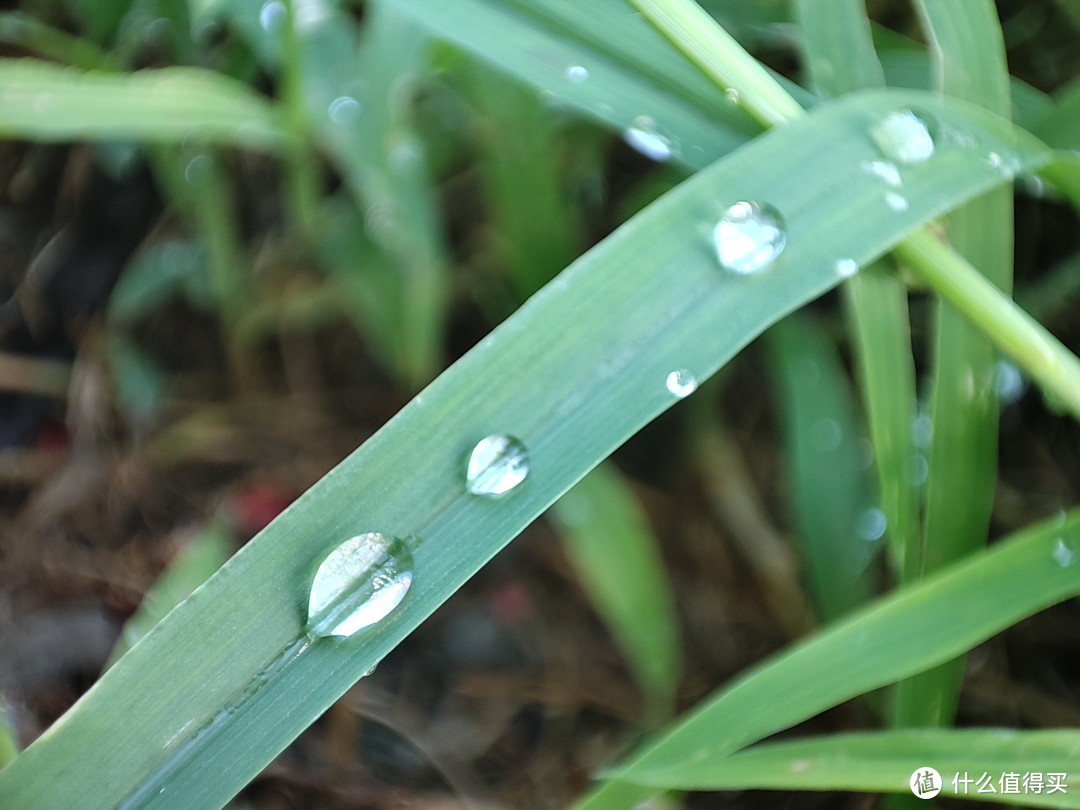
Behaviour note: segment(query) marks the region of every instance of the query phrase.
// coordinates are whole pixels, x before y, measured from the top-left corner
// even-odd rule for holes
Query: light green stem
[[[1080,360],[992,285],[960,255],[925,228],[911,234],[894,249],[933,289],[957,308],[1025,370],[1057,402],[1080,420]],[[785,123],[805,113],[799,104],[693,0],[629,0],[634,6],[710,77],[721,86],[737,92],[740,104],[766,128]]]

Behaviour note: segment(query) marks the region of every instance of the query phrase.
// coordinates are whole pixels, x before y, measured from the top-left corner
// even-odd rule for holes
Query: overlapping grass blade
[[[647,721],[661,721],[670,715],[680,667],[679,629],[672,595],[656,539],[629,486],[612,464],[599,465],[556,503],[551,512],[564,538],[564,547],[596,609],[616,638],[645,694]]]
[[[124,74],[88,72],[30,59],[5,59],[0,62],[0,137],[33,139],[41,141],[102,140],[139,140],[179,143],[215,142],[236,144],[258,149],[278,149],[288,140],[275,107],[242,84],[209,70],[175,67]]]
[[[854,339],[854,348],[865,411],[873,444],[879,492],[895,569],[900,570],[917,559],[916,552],[919,542],[918,499],[911,475],[914,452],[912,428],[916,415],[915,369],[911,346],[906,285],[894,274],[891,262],[882,260],[850,280],[843,288],[846,319]],[[862,0],[802,0],[794,5],[803,37],[809,76],[824,91],[837,96],[881,84],[884,76],[873,46],[869,21]],[[837,61],[837,54],[848,55]]]
[[[863,604],[874,593],[874,577],[870,565],[875,542],[883,532],[861,524],[879,512],[871,512],[870,494],[863,456],[861,430],[847,378],[835,346],[813,318],[796,312],[766,333],[775,380],[774,385],[783,426],[789,500],[802,545],[803,565],[821,619],[828,622]]]
[[[622,0],[596,0],[584,5],[550,0],[461,0],[451,3],[434,0],[386,0],[430,28],[435,35],[452,41],[550,95],[552,100],[568,104],[618,130],[626,130],[645,117],[676,141],[675,160],[693,168],[702,168],[757,134],[760,128],[749,116],[684,60],[677,51]]]
[[[959,730],[921,729],[847,734],[766,744],[726,757],[687,762],[655,773],[642,769],[633,771],[633,781],[656,788],[732,790],[747,789],[827,790],[910,794],[909,779],[916,770],[933,767],[942,777],[941,796],[1035,807],[1080,808],[1080,797],[1068,792],[1080,779],[1080,766],[1075,755],[1080,743],[1080,730],[1023,731],[971,729]],[[1040,778],[1041,793],[1030,791],[1026,776],[1034,771]],[[1057,775],[1065,789],[1049,790],[1045,778],[1049,774]],[[990,790],[980,781],[984,774],[989,776]]]
[[[119,66],[113,58],[92,43],[46,24],[24,12],[2,12],[0,16],[0,42],[11,45],[42,57],[85,69],[116,70]]]
[[[997,435],[996,361],[999,354],[986,336],[950,305],[939,301],[935,314],[930,413],[933,432],[925,500],[925,518],[922,554],[914,566],[905,566],[904,575],[916,577],[958,559],[986,542],[996,479]],[[920,2],[916,4],[932,41],[941,92],[976,103],[1006,117],[1011,111],[1004,43],[992,1],[980,0],[962,9],[947,4]],[[1012,287],[1012,189],[1002,186],[950,214],[946,227],[952,247],[981,271],[989,281],[1008,294]],[[963,662],[958,661],[897,687],[895,721],[900,726],[950,725],[958,698]]]
[[[1062,600],[1080,594],[1080,512],[1074,511],[1063,520],[1057,518],[1029,529],[987,551],[977,553],[915,584],[887,596],[743,675],[651,745],[618,772],[627,781],[647,772],[650,783],[673,784],[664,774],[679,772],[693,764],[721,759],[751,743],[807,719],[843,701],[949,660],[1025,617]],[[657,791],[616,781],[601,786],[576,806],[581,810],[612,810],[628,808]],[[947,609],[948,621],[941,620]]]
[[[632,433],[676,401],[664,382],[674,368],[704,380],[769,324],[838,283],[837,261],[868,262],[931,218],[1003,181],[975,150],[944,145],[935,157],[907,174],[910,209],[896,213],[883,201],[880,183],[858,167],[877,153],[866,133],[868,126],[896,107],[916,105],[1031,171],[1047,158],[1044,147],[1000,119],[975,108],[912,92],[874,92],[837,101],[758,139],[680,185],[578,260],[415,399],[365,445],[306,493],[118,662],[50,731],[0,773],[0,804],[54,808],[86,807],[91,783],[95,806],[114,806],[137,792],[143,807],[206,806],[224,802],[516,534]],[[420,538],[415,551],[415,582],[397,611],[353,639],[317,641],[298,657],[274,664],[303,635],[308,589],[319,560],[344,540],[367,530]],[[727,275],[718,265],[709,239],[718,215],[741,199],[777,201],[786,220],[787,248],[769,268],[750,276]],[[464,488],[464,463],[474,442],[495,432],[517,435],[530,450],[532,471],[520,490],[497,502],[468,495]],[[1055,576],[1042,576],[1040,592],[1053,595]],[[59,774],[48,765],[58,760],[68,764]]]

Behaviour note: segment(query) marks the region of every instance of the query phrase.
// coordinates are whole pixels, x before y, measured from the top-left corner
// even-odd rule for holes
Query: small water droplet
[[[922,455],[916,455],[911,459],[910,477],[910,481],[913,485],[920,486],[924,484],[928,478],[929,468],[928,460]]]
[[[271,33],[276,32],[280,29],[284,22],[287,14],[287,9],[284,3],[279,0],[273,0],[262,5],[259,14],[259,22],[264,31]]]
[[[362,111],[362,105],[355,99],[348,96],[341,96],[333,100],[328,107],[328,113],[329,117],[333,123],[339,126],[347,126],[355,124],[360,118]]]
[[[902,184],[902,179],[898,168],[895,163],[884,161],[867,161],[862,164],[863,171],[876,176],[885,181],[890,186],[899,188]]]
[[[887,519],[883,511],[877,508],[871,508],[864,511],[856,521],[856,531],[859,537],[869,542],[879,540],[884,534],[887,528]]]
[[[738,90],[732,87],[729,87],[724,91],[727,101],[733,105],[738,105],[740,102],[740,95]]]
[[[307,631],[311,637],[350,636],[382,620],[401,604],[413,582],[413,563],[411,551],[405,541],[377,532],[368,532],[349,539],[332,550],[322,562],[316,572],[311,588],[308,610]]]
[[[903,196],[895,192],[888,192],[885,196],[885,200],[887,204],[893,211],[900,212],[907,210],[909,206],[908,200]]]
[[[654,119],[649,116],[637,116],[631,123],[624,135],[624,141],[638,152],[655,161],[662,162],[669,160],[677,151],[675,141],[660,132]]]
[[[466,475],[466,488],[472,494],[486,496],[500,496],[509,492],[521,484],[526,478],[529,472],[529,456],[526,447],[517,439],[508,435],[496,434],[485,437],[473,448],[468,461]]]
[[[842,278],[849,278],[855,275],[859,269],[859,264],[851,258],[845,258],[837,261],[835,265],[835,271],[838,276]]]
[[[666,380],[666,384],[667,390],[675,396],[681,399],[686,397],[693,393],[698,387],[698,382],[694,376],[687,370],[681,369],[668,373]]]
[[[890,114],[871,130],[871,137],[884,156],[893,161],[907,165],[924,162],[934,154],[935,144],[927,122],[910,110],[902,110]]]
[[[1006,405],[1016,403],[1023,395],[1027,388],[1024,378],[1017,366],[1007,360],[1000,360],[996,365],[995,386],[998,399],[1001,404]]]
[[[575,84],[579,84],[587,81],[589,77],[589,73],[588,69],[580,65],[573,65],[566,68],[564,72],[564,78],[568,81]]]
[[[734,204],[724,212],[713,231],[713,242],[720,265],[726,270],[742,275],[755,273],[770,265],[784,250],[786,243],[785,223],[776,209],[765,203],[742,201]]]
[[[1054,548],[1052,555],[1057,564],[1062,567],[1067,567],[1073,564],[1077,561],[1077,553],[1071,543],[1067,543],[1064,539],[1059,537],[1055,542]]]
[[[987,155],[987,161],[991,168],[999,171],[1003,166],[1003,160],[1000,154],[992,151]]]

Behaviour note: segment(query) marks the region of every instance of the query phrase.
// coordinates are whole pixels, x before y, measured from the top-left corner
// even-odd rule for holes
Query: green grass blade
[[[808,316],[795,313],[766,332],[783,428],[789,497],[802,546],[804,565],[820,618],[829,622],[867,601],[873,592],[873,578],[868,569],[878,534],[868,539],[862,526],[871,507],[862,454],[860,428],[846,375],[835,346],[820,326]]]
[[[692,168],[702,168],[759,133],[760,127],[682,57],[674,47],[628,7],[624,0],[592,0],[587,5],[551,0],[458,0],[452,3],[434,0],[386,0],[431,29],[434,34],[457,44],[515,76],[617,130],[625,131],[643,117],[651,118],[659,132],[670,134],[676,143],[673,158]],[[584,68],[588,76],[583,81],[573,67]]]
[[[936,310],[930,412],[933,428],[925,502],[924,538],[921,558],[906,561],[902,575],[907,579],[937,569],[986,543],[996,477],[998,409],[995,383],[997,352],[985,335],[950,305],[939,302]],[[1007,117],[1011,109],[1004,43],[992,1],[982,0],[964,6],[919,1],[916,5],[932,40],[939,84],[944,93],[971,101]],[[981,270],[988,280],[1006,292],[1012,289],[1012,189],[1002,186],[950,214],[946,228],[953,248]],[[894,721],[901,726],[950,724],[958,698],[963,665],[962,659],[897,687]]]
[[[215,572],[228,558],[235,544],[235,539],[222,523],[215,523],[206,527],[190,540],[144,597],[136,613],[125,623],[120,636],[105,665],[106,669],[110,667],[174,608]]]
[[[259,149],[276,149],[283,145],[287,138],[273,105],[240,83],[213,72],[199,69],[175,67],[121,74],[87,72],[30,59],[0,59],[0,137],[45,141],[98,140],[142,140],[162,142],[212,142],[236,144]]]
[[[909,209],[896,213],[884,202],[880,182],[858,167],[877,153],[866,127],[899,106],[918,106],[1030,171],[1046,159],[1046,149],[994,115],[928,94],[893,91],[866,93],[816,108],[813,114],[768,133],[678,186],[578,260],[423,392],[362,447],[307,492],[117,663],[56,725],[0,774],[0,807],[113,807],[137,790],[149,808],[222,804],[530,522],[632,433],[678,400],[664,384],[671,370],[683,369],[704,380],[772,322],[839,283],[838,260],[869,261],[932,218],[1003,180],[973,149],[947,147],[908,174]],[[415,583],[401,607],[354,639],[318,641],[297,655],[311,580],[322,557],[347,538],[369,531],[422,538],[415,550]],[[719,214],[741,199],[777,201],[787,222],[787,248],[770,267],[748,277],[723,272],[714,257],[710,234]],[[464,488],[464,464],[474,443],[493,432],[515,434],[530,450],[532,471],[520,490],[497,502],[468,495]],[[59,773],[49,765],[58,760],[70,764]],[[1052,576],[1039,584],[1051,594]]]
[[[795,7],[797,23],[802,34],[805,62],[804,67],[812,87],[825,96],[836,96],[864,88],[884,85],[884,74],[874,48],[869,21],[863,0],[796,0]]]
[[[689,763],[723,758],[751,743],[803,721],[843,701],[947,661],[1025,617],[1080,592],[1080,512],[1071,512],[1063,522],[1060,518],[1040,524],[884,598],[746,673],[633,758],[619,774],[633,780],[638,772],[654,774],[684,768]],[[656,791],[616,783],[601,786],[576,806],[580,810],[626,808]]]
[[[0,695],[0,769],[4,768],[19,754],[19,745],[13,728],[10,722],[8,709],[2,695]]]
[[[1050,145],[1057,148],[1074,150],[1080,147],[1080,77],[1072,81],[1052,95],[1053,109],[1037,126],[1035,130],[1041,139]]]
[[[732,790],[749,789],[820,790],[899,793],[911,796],[909,781],[914,772],[930,766],[941,774],[941,797],[953,797],[1033,807],[1077,808],[1080,802],[1074,787],[1080,780],[1080,765],[1075,754],[1080,746],[1080,730],[1059,730],[1030,732],[993,729],[938,730],[924,729],[847,734],[760,745],[728,757],[686,762],[661,771],[633,770],[632,780],[655,788]],[[1024,778],[1027,773],[1059,774],[1067,790],[1047,792],[1044,780],[1041,794],[1025,789]],[[977,780],[986,773],[995,792],[978,792],[978,786],[963,779]]]
[[[846,320],[854,341],[854,351],[873,448],[879,493],[895,568],[902,570],[905,560],[914,558],[919,539],[919,502],[910,471],[914,454],[912,427],[917,413],[914,363],[911,346],[906,285],[893,273],[891,265],[882,261],[853,277],[843,288]],[[811,79],[830,94],[838,95],[881,84],[884,76],[875,52],[864,4],[859,0],[801,0],[795,4]],[[847,54],[837,61],[836,54]]]
[[[0,42],[12,45],[47,59],[86,69],[117,70],[120,66],[111,56],[90,42],[48,25],[23,12],[2,12],[0,16]]]
[[[556,503],[551,512],[564,539],[564,548],[594,606],[616,638],[646,696],[646,719],[652,723],[670,716],[680,668],[679,630],[674,604],[657,541],[628,484],[612,465],[599,465]]]
[[[522,300],[541,287],[580,253],[577,221],[567,193],[561,186],[557,133],[552,117],[535,90],[491,69],[488,65],[469,58],[462,72],[467,91],[479,106],[479,167],[490,203],[497,249]]]

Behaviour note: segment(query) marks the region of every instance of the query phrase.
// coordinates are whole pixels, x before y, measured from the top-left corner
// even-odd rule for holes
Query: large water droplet
[[[359,120],[362,109],[361,104],[354,98],[347,96],[341,96],[333,100],[328,107],[328,114],[332,122],[339,126],[348,126],[354,124]]]
[[[934,154],[935,144],[927,122],[910,110],[904,110],[891,113],[870,131],[874,142],[886,158],[901,164],[914,164],[924,162]]]
[[[585,82],[589,77],[589,73],[588,69],[580,65],[573,65],[566,68],[564,72],[564,78],[571,83],[578,84]]]
[[[279,0],[273,0],[270,2],[264,3],[261,8],[259,14],[259,22],[264,31],[272,33],[278,31],[284,22],[287,14],[287,9],[284,3]]]
[[[677,146],[674,140],[666,136],[659,131],[655,121],[649,116],[637,116],[631,123],[624,135],[624,140],[637,151],[654,161],[663,162],[668,160],[677,152]]]
[[[887,519],[883,511],[877,508],[871,508],[864,511],[858,518],[856,524],[856,531],[859,537],[869,542],[879,540],[884,534],[887,528]]]
[[[998,399],[1001,404],[1006,405],[1015,403],[1023,396],[1027,387],[1023,376],[1017,366],[1007,360],[999,360],[996,365],[995,386]]]
[[[468,462],[466,474],[466,489],[473,494],[492,497],[504,495],[520,485],[529,474],[529,458],[527,448],[517,439],[508,435],[496,434],[484,438],[473,449]]]
[[[686,397],[693,393],[698,387],[698,382],[692,373],[684,369],[669,372],[666,379],[666,386],[669,392],[681,399]]]
[[[784,249],[786,242],[785,226],[782,217],[776,209],[766,203],[742,201],[734,204],[724,212],[714,229],[713,235],[714,245],[719,263],[725,269],[738,274],[751,274],[761,270],[773,262]]]
[[[732,87],[728,87],[724,92],[728,102],[733,105],[738,105],[740,102],[740,95],[738,90]]]
[[[314,577],[309,598],[307,630],[311,637],[349,636],[384,619],[402,602],[413,581],[413,562],[410,549],[404,541],[378,532],[368,532],[351,538],[333,549],[320,565]]]

